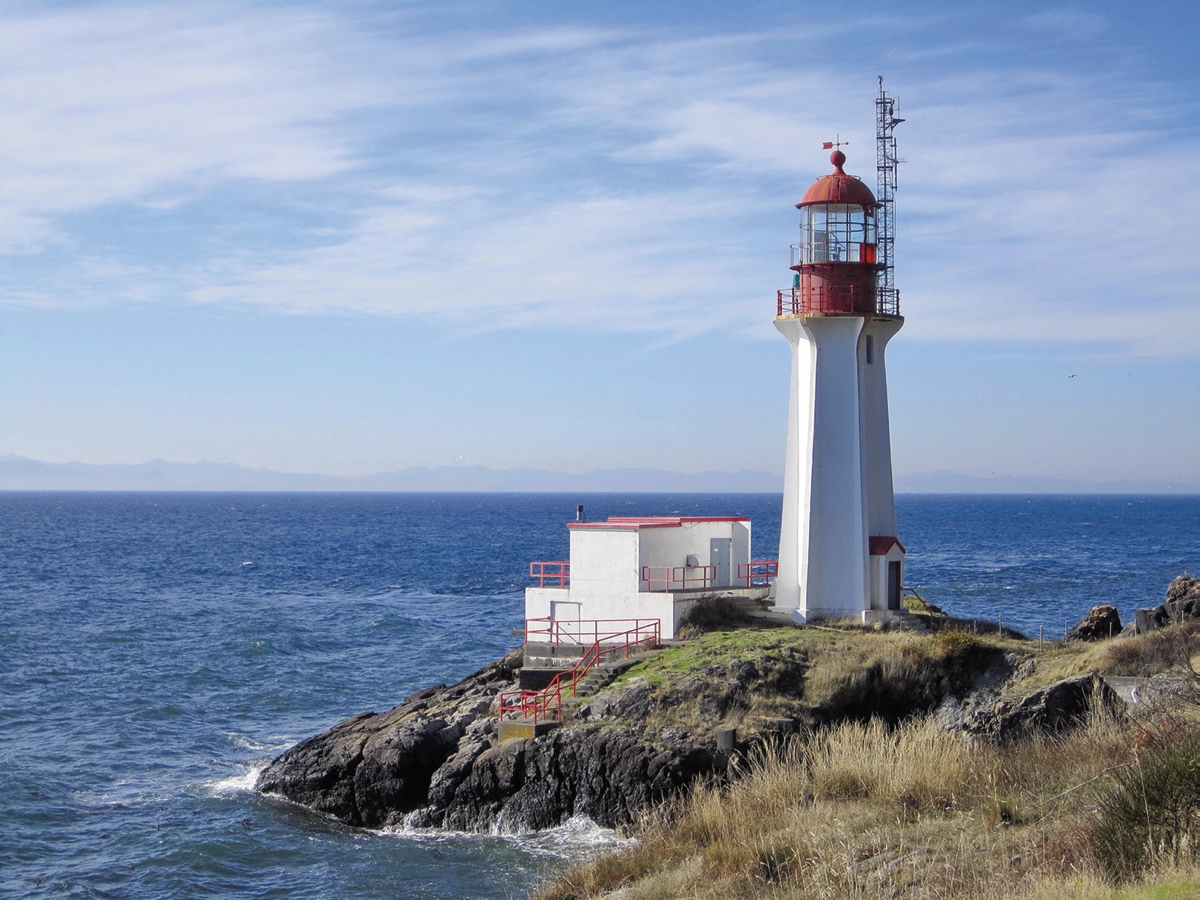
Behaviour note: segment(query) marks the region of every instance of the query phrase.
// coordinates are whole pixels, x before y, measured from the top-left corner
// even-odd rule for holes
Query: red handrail
[[[778,576],[778,560],[751,560],[749,563],[738,563],[738,579],[746,582],[747,587],[768,586]]]
[[[673,584],[678,584],[680,590],[695,589],[696,585],[703,589],[708,587],[716,578],[716,565],[700,566],[642,566],[641,579],[646,581],[650,592],[666,592],[671,590]]]
[[[605,647],[599,639],[589,647],[571,670],[557,674],[546,688],[539,691],[525,690],[502,692],[499,697],[499,716],[502,721],[511,714],[511,718],[530,721],[535,725],[547,722],[562,722],[563,692],[569,689],[571,699],[576,696],[579,683],[590,669],[606,658],[613,658],[623,653],[626,659],[638,648],[650,649],[658,644],[659,620],[643,620],[653,623],[653,628],[637,627],[614,637],[623,638],[623,642]]]
[[[620,643],[628,634],[637,631],[640,639],[652,637],[657,644],[661,625],[660,620],[656,618],[589,620],[558,620],[546,617],[525,620],[525,642],[549,643],[555,646],[597,643],[606,644]]]
[[[563,561],[539,561],[530,563],[529,572],[531,578],[539,579],[539,587],[545,587],[548,580],[552,585],[556,582],[559,587],[565,587],[569,581],[569,575],[570,563],[568,559]],[[548,571],[546,567],[558,567],[553,571]]]

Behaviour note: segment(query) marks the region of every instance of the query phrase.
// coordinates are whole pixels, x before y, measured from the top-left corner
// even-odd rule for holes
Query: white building
[[[586,623],[579,633],[595,634],[598,620],[612,625],[599,631],[612,634],[626,629],[620,623],[658,619],[661,639],[672,639],[692,608],[704,597],[767,597],[766,563],[752,563],[750,520],[738,517],[674,517],[615,517],[603,522],[570,524],[570,561],[534,562],[529,569],[540,585],[526,589],[525,614],[530,635],[541,627],[535,622],[550,621],[560,631],[574,623]]]

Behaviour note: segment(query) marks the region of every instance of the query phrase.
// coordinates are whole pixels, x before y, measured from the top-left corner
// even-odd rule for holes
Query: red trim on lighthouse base
[[[871,536],[869,539],[869,554],[873,556],[886,556],[893,546],[898,547],[901,553],[906,553],[905,549],[896,536]]]

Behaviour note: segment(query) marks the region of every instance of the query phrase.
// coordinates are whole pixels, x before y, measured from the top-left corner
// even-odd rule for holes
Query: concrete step
[[[535,723],[530,720],[513,720],[500,720],[498,731],[498,738],[501,743],[509,740],[533,738],[547,733],[560,726],[560,722],[541,722]]]
[[[925,620],[906,610],[892,610],[887,623],[892,627],[897,627],[919,633],[930,633],[929,626]]]

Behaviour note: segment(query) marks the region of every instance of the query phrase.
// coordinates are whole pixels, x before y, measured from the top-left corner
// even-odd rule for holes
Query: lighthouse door
[[[888,570],[887,607],[890,610],[901,610],[902,578],[902,563],[898,561],[888,561]]]
[[[731,564],[731,552],[732,538],[710,538],[710,565],[715,566],[715,575],[714,584],[718,586],[728,586],[731,582],[730,574]]]

